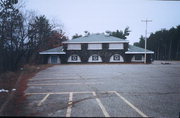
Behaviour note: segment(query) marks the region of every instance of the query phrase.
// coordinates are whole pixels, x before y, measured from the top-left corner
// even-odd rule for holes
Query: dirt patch
[[[21,110],[23,107],[23,102],[26,98],[24,94],[24,90],[25,91],[27,87],[27,83],[29,79],[33,77],[34,75],[40,71],[52,66],[54,66],[49,64],[47,65],[26,65],[19,70],[21,71],[13,72],[8,72],[3,74],[0,78],[0,89],[2,88],[9,91],[10,92],[1,92],[0,95],[1,96],[0,101],[0,106],[1,104],[0,111],[0,115],[5,116],[18,116],[21,114]]]

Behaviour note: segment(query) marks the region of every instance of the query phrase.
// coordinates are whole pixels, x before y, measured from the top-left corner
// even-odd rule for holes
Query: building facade
[[[128,40],[125,40],[115,37],[102,34],[93,34],[63,42],[63,46],[48,50],[39,53],[43,56],[43,63],[50,63],[55,64],[60,63],[64,64],[67,63],[127,63],[144,62],[144,58],[145,50],[142,48],[130,45]],[[147,63],[151,63],[154,52],[150,51],[151,50],[146,50],[146,54],[147,56],[146,61]]]

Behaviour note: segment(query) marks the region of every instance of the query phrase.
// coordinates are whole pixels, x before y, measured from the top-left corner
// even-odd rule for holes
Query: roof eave
[[[86,43],[129,43],[129,41],[105,41],[103,42],[61,42],[64,44],[73,44]]]
[[[67,54],[64,52],[39,52],[39,54],[45,55],[46,54]]]
[[[145,52],[125,52],[125,54],[145,54]],[[146,54],[154,54],[154,52],[146,52]]]

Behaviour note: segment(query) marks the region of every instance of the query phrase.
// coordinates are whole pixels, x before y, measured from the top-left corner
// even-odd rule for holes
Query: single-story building
[[[144,62],[144,59],[145,49],[136,46],[130,45],[128,40],[126,40],[111,36],[103,34],[92,34],[83,37],[77,38],[63,42],[63,46],[58,47],[53,49],[43,51],[39,53],[39,54],[43,56],[43,63],[59,64],[72,63],[127,63]],[[147,56],[146,61],[147,63],[151,63],[154,52],[149,50],[146,50],[146,54]]]

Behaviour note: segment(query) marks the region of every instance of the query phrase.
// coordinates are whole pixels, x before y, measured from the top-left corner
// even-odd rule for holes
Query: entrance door
[[[56,56],[51,56],[51,64],[57,64],[57,59],[59,58]]]

